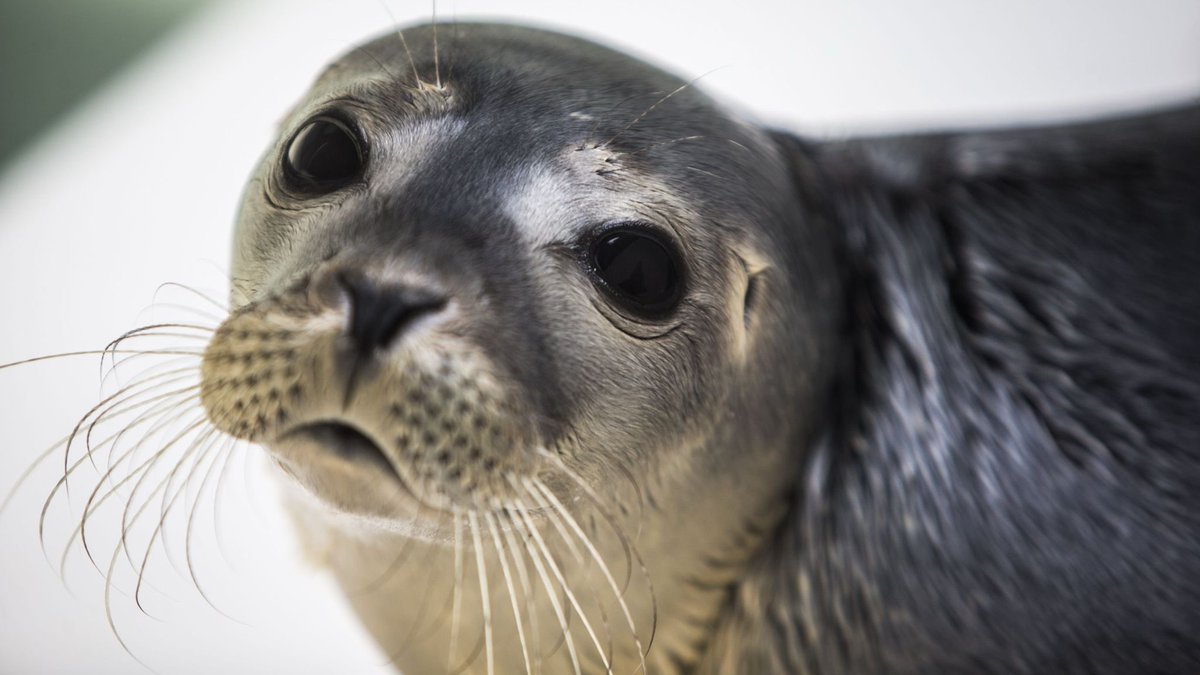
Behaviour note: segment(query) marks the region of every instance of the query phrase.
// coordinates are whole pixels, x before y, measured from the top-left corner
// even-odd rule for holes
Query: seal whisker
[[[209,295],[190,285],[179,282],[169,281],[160,284],[156,289],[153,297],[156,301],[159,292],[167,288],[174,288],[185,291],[206,302],[222,312],[223,314],[228,313],[229,308],[227,303],[221,302]]]
[[[601,660],[606,672],[611,672],[611,663],[606,654],[608,653],[593,627],[576,596],[567,581],[560,567],[553,557],[552,553],[538,530],[529,519],[528,514],[522,513],[528,527],[528,533],[533,539],[538,550],[542,552],[543,558],[552,574],[564,592],[571,606],[579,617]]]
[[[461,512],[456,508],[453,515],[454,519],[454,560],[453,605],[451,621],[451,629],[446,667],[448,671],[453,663],[454,655],[457,650],[461,622],[462,602],[462,588],[464,581],[464,569],[462,533],[463,522]]]
[[[0,506],[0,513],[4,512],[16,492],[33,471],[44,462],[48,460],[67,445],[79,432],[78,424],[70,433],[44,450],[28,467],[9,490]],[[130,403],[136,396],[132,394],[111,403],[110,407],[96,419],[102,419],[108,414],[123,415],[145,406],[153,403],[155,399]],[[78,461],[75,465],[69,465],[64,473],[53,487],[45,502],[52,502],[57,491],[64,488],[67,477],[80,465]],[[91,409],[84,418],[93,415],[102,403]],[[106,442],[113,437],[109,436],[101,444]],[[166,394],[171,395],[183,390]],[[105,400],[112,400],[116,395]],[[141,395],[146,392],[140,392],[136,395]],[[121,433],[116,431],[113,435]]]
[[[414,86],[420,87],[425,84],[421,79],[404,33],[399,27],[399,23],[390,8],[384,0],[379,0],[380,4],[391,19],[395,32],[399,39],[407,58],[409,64],[412,70],[415,82]]]
[[[16,361],[0,364],[0,371],[19,366],[58,359],[82,356],[101,356],[109,353],[109,350],[99,350],[93,349],[58,353],[33,357]],[[123,351],[122,354],[146,355],[167,355],[174,356],[185,354],[199,357],[203,356],[203,352],[193,352],[181,350],[160,350],[134,351]]]
[[[192,384],[177,387],[168,392],[154,393],[166,387],[172,387],[193,380],[189,374],[164,380],[137,393],[136,396],[151,396],[142,402],[148,405],[160,401],[162,406],[157,406],[151,411],[146,411],[111,435],[107,450],[106,471],[113,468],[118,461],[116,450],[125,434],[155,416],[164,416],[167,412],[182,408],[199,399],[200,384]],[[85,446],[85,455],[72,466],[72,472],[77,464],[85,459],[95,468],[99,470],[95,463],[95,455],[103,446],[93,444],[91,438],[96,427],[102,424],[107,424],[110,420],[114,423],[131,412],[135,407],[131,406],[119,413],[109,408],[92,421],[84,438]],[[69,453],[70,449],[69,444],[63,453]],[[169,418],[163,418],[163,423],[169,422]],[[132,395],[124,400],[133,399]]]
[[[591,486],[565,464],[561,457],[539,447],[537,453],[555,464],[564,475],[576,484],[616,535],[628,559],[636,561],[646,585],[650,600],[652,613],[650,635],[645,648],[647,654],[653,644],[657,632],[658,616],[657,595],[645,563],[636,547],[629,540],[613,515],[609,512]],[[625,582],[622,586],[622,595],[632,575],[631,569],[627,569]]]
[[[141,666],[154,672],[150,666],[144,662],[131,650],[117,626],[113,612],[111,594],[114,588],[114,577],[116,566],[121,554],[122,544],[119,542],[114,548],[105,576],[103,599],[105,616],[109,629],[125,653]],[[120,541],[124,541],[124,533],[123,531]]]
[[[606,115],[598,115],[597,118],[589,128],[588,132],[581,144],[576,148],[579,152],[588,149],[589,144],[601,124],[607,120],[612,113],[627,102],[636,98],[661,95],[663,91],[654,91],[630,95],[620,100],[607,110]],[[602,146],[596,145],[590,148],[595,149]]]
[[[640,539],[643,530],[645,514],[645,498],[642,488],[628,467],[620,463],[615,463],[613,466],[628,482],[637,501],[638,508],[636,520],[637,526],[631,538],[632,542]],[[627,576],[623,588],[623,592],[629,582],[629,576]]]
[[[624,592],[616,583],[607,564],[599,553],[592,541],[584,532],[575,519],[561,502],[545,484],[535,479],[526,479],[525,484],[531,488],[531,493],[535,490],[540,491],[544,498],[561,517],[574,531],[600,569],[611,589],[634,639],[639,655],[640,666],[639,670],[645,674],[646,670],[645,657],[648,653],[642,644],[637,632],[637,628],[627,603],[624,598]]]
[[[448,51],[446,82],[453,82],[453,71],[455,63],[454,58],[459,39],[459,24],[457,12],[457,7],[452,4],[451,9],[451,18],[452,34],[450,48]]]
[[[207,605],[223,616],[242,625],[249,625],[219,608],[213,601],[200,581],[193,559],[193,531],[197,513],[206,487],[213,475],[217,476],[217,487],[228,463],[228,459],[237,442],[236,438],[220,434],[213,442],[215,448],[217,440],[224,440],[223,445],[213,453],[215,455],[203,477],[188,517],[185,533],[184,547],[186,566],[190,577],[198,593]],[[219,494],[214,487],[212,499],[214,507]],[[221,470],[213,474],[219,459],[221,466]],[[166,545],[165,531],[163,537],[164,549]],[[211,447],[207,452],[213,451]]]
[[[129,391],[127,395],[97,415],[89,424],[84,437],[84,455],[79,461],[86,459],[98,470],[94,457],[104,444],[93,444],[91,438],[96,427],[110,423],[115,423],[136,409],[159,402],[152,410],[144,411],[108,438],[106,470],[111,470],[120,460],[114,461],[117,448],[124,434],[156,416],[160,417],[157,424],[150,429],[148,436],[173,420],[164,414],[198,400],[201,385],[195,382],[189,369],[181,369],[179,373],[163,373],[162,381],[137,383],[146,386],[135,392]],[[71,438],[64,449],[64,467],[68,467],[69,452],[76,439]],[[131,403],[127,408],[115,409],[116,403],[123,403],[149,396],[138,403]],[[67,478],[77,464],[70,464],[70,469],[64,471],[63,478]],[[133,447],[140,447],[147,437],[143,436]],[[176,387],[166,392],[159,391],[168,387]],[[187,382],[194,383],[178,386]]]
[[[484,633],[487,675],[494,675],[495,665],[495,659],[493,643],[493,631],[491,607],[491,591],[488,579],[486,563],[483,550],[477,513],[473,510],[468,512],[468,523],[474,545],[481,600],[482,620]]]
[[[187,372],[198,374],[202,371],[198,358],[190,355],[176,357],[163,357],[164,360],[153,363],[140,370],[127,380],[128,384],[124,386],[145,382],[152,376],[156,377],[162,372],[180,373]],[[107,387],[111,379],[115,377],[117,372],[117,368],[110,368],[107,372],[103,373],[100,380],[100,386],[101,392]]]
[[[353,589],[346,592],[352,594],[369,593],[377,590],[387,583],[402,566],[406,563],[410,556],[414,545],[414,539],[406,539],[400,550],[393,558],[384,571],[358,589]],[[417,508],[417,512],[412,518],[412,522],[419,522],[422,514],[426,509],[425,504],[420,501]]]
[[[228,568],[234,568],[220,525],[222,521],[222,502],[223,490],[226,486],[230,468],[234,463],[232,459],[233,455],[240,450],[244,450],[247,444],[231,437],[228,451],[225,454],[221,469],[218,475],[216,485],[213,491],[212,510],[212,520],[214,527],[214,536],[218,552]]]
[[[89,558],[98,571],[102,571],[92,556],[91,547],[87,539],[87,522],[107,500],[117,493],[122,485],[137,476],[139,486],[149,472],[148,470],[132,473],[104,494],[99,494],[102,483],[98,484],[91,494],[80,519],[72,535],[68,540],[63,552],[59,565],[65,575],[66,558],[76,538],[78,538]],[[127,531],[134,526],[138,515],[144,513],[159,492],[167,487],[169,476],[162,479],[143,501],[131,521],[129,511],[136,499],[137,488],[128,496],[125,509],[122,516],[121,535],[117,545],[117,551],[125,551],[127,560],[135,573],[139,569],[132,556],[125,539]],[[192,429],[197,428],[204,420],[199,416],[191,426]]]
[[[97,489],[107,481],[111,484],[112,473],[116,466],[130,454],[119,454],[117,450],[123,437],[131,430],[157,418],[157,422],[150,429],[150,434],[172,421],[166,414],[186,406],[191,402],[196,400],[198,385],[190,385],[152,396],[143,403],[154,404],[153,408],[144,411],[135,418],[107,437],[106,466],[101,479],[97,481]],[[65,493],[66,480],[86,461],[91,464],[96,471],[100,471],[95,462],[95,454],[104,448],[104,445],[93,445],[91,438],[93,430],[97,424],[107,422],[107,418],[100,417],[90,425],[85,440],[85,454],[76,461],[62,478]],[[165,382],[139,393],[139,395],[148,395],[161,388],[189,379],[185,376]],[[135,444],[128,452],[133,453],[140,444]],[[131,407],[120,416],[127,414],[135,407]],[[116,421],[118,416],[113,414],[112,419]],[[64,452],[69,452],[69,446]]]
[[[123,550],[128,560],[128,535],[130,530],[140,519],[152,502],[158,491],[166,488],[168,478],[159,483],[155,489],[142,503],[132,518],[126,518],[128,511],[128,504],[123,515],[120,536],[115,546],[106,571],[103,598],[106,619],[112,633],[125,652],[138,663],[149,669],[151,668],[138,658],[131,650],[117,627],[113,610],[111,594],[115,587],[114,577],[117,563]],[[138,588],[140,590],[144,569],[138,572]],[[136,487],[135,492],[130,494],[130,504],[136,497]],[[144,611],[139,602],[138,607]],[[137,596],[137,591],[135,591],[135,601]],[[203,422],[202,418],[198,424]]]
[[[707,138],[705,135],[692,135],[653,143],[623,154],[627,157],[634,156],[654,149],[663,146],[676,144],[682,142],[694,140],[701,140]]]
[[[506,549],[502,543],[499,532],[500,528],[495,516],[490,512],[484,512],[484,521],[487,526],[495,548],[509,597],[514,620],[522,653],[522,658],[527,675],[532,675],[532,667],[524,627],[511,572],[507,560]]]
[[[452,603],[453,589],[447,594],[441,610],[427,626],[422,625],[433,585],[432,580],[434,573],[434,567],[431,562],[436,549],[428,546],[420,568],[426,570],[426,582],[422,585],[422,592],[418,611],[415,619],[410,625],[406,636],[400,643],[399,647],[389,654],[389,662],[395,663],[415,643],[423,636],[420,629],[425,628],[427,633],[432,634],[443,623]]]
[[[114,369],[116,365],[116,354],[123,342],[136,336],[150,334],[156,331],[169,329],[186,330],[195,330],[211,335],[215,333],[215,329],[197,324],[173,322],[171,323],[155,323],[128,330],[107,343],[101,355],[101,369],[103,370],[105,353],[109,353]]]
[[[151,421],[155,422],[151,432],[166,423],[161,417],[164,413],[177,407],[193,396],[187,393],[195,387],[188,387],[155,397],[162,399],[149,410],[143,411],[131,422],[107,437],[97,445],[97,450],[108,446],[108,451],[111,455],[116,444],[124,433]],[[39,537],[44,549],[45,541],[45,525],[49,510],[58,491],[65,488],[67,481],[81,466],[91,461],[91,456],[84,456],[69,465],[67,471],[56,483],[43,504],[39,520]],[[110,466],[97,482],[97,486],[93,491],[98,490],[111,476],[116,469],[110,461]],[[156,403],[153,399],[128,406],[123,412],[129,412],[144,405]],[[136,444],[117,460],[121,461],[136,449]],[[74,534],[68,539],[67,550],[73,542]],[[83,511],[86,518],[87,509]]]
[[[214,313],[210,310],[200,308],[185,304],[172,302],[161,301],[157,301],[143,309],[143,313],[152,313],[158,310],[169,310],[186,313],[192,315],[196,318],[213,322],[214,327],[220,323],[227,314],[227,311],[223,309],[220,314]]]
[[[437,0],[431,0],[432,6],[432,21],[431,19],[433,37],[432,41],[433,45],[433,54],[435,69],[435,78],[436,88],[440,90],[442,87],[442,83],[440,75],[440,58],[438,44]]]
[[[448,675],[460,675],[470,668],[483,652],[484,646],[484,635],[482,629],[465,661],[458,667],[449,672]]]
[[[624,127],[619,130],[607,141],[599,146],[601,148],[606,148],[620,136],[630,129],[643,119],[660,105],[673,97],[679,93],[687,89],[704,77],[725,67],[726,66],[720,66],[704,73],[681,85],[674,90],[661,97],[635,118]]]
[[[175,444],[182,440],[189,434],[208,423],[201,414],[188,424],[157,451],[112,488],[104,497],[116,493],[122,485],[136,476],[121,517],[122,538],[127,531],[127,525],[131,510],[139,492],[155,466],[171,449]],[[87,537],[86,521],[95,511],[93,505],[99,489],[99,485],[89,497],[81,524],[80,538],[85,550],[90,552]],[[157,492],[157,487],[145,500],[150,501]],[[132,448],[134,452],[141,446],[145,438]],[[168,479],[175,474],[173,470]],[[136,566],[131,558],[130,564]],[[127,544],[122,542],[127,551]]]
[[[100,382],[102,390],[107,384],[110,378],[115,377],[119,368],[130,369],[134,361],[140,362],[144,359],[151,357],[161,357],[165,360],[152,362],[149,366],[139,371],[130,379],[130,383],[136,383],[138,379],[161,368],[171,367],[177,364],[191,361],[196,372],[200,371],[203,356],[194,352],[185,352],[178,350],[172,355],[161,353],[153,353],[143,350],[135,353],[127,352],[118,356],[115,352],[109,351],[111,363],[106,373],[104,368],[102,356],[100,367]]]
[[[525,613],[529,620],[532,645],[529,644],[527,653],[538,657],[533,662],[536,666],[536,672],[540,673],[543,665],[543,658],[539,623],[537,618],[538,614],[534,610],[532,590],[524,558],[515,540],[514,531],[520,531],[519,527],[510,514],[510,508],[506,506],[502,513],[504,521],[508,524],[508,528],[497,528],[507,543],[507,550],[511,558],[522,593],[525,607]],[[524,508],[523,504],[518,501],[514,508]]]
[[[601,626],[605,635],[606,659],[609,664],[613,663],[614,646],[608,614],[592,579],[592,559],[584,555],[574,543],[574,538],[566,529],[562,522],[562,515],[556,512],[556,507],[537,494],[531,483],[526,479],[522,479],[525,491],[543,511],[542,511],[554,530],[559,536],[559,540],[563,542],[571,552],[577,566],[581,571],[583,581],[581,585],[585,587],[590,591],[592,598],[596,601],[601,620]]]
[[[572,632],[564,613],[563,606],[560,602],[548,575],[543,565],[538,551],[529,543],[534,525],[529,519],[527,513],[522,508],[511,512],[520,517],[523,522],[522,530],[528,535],[521,538],[527,554],[535,569],[546,592],[554,614],[559,624],[575,675],[581,675],[581,667]]]
[[[109,413],[113,406],[141,395],[160,386],[165,380],[175,383],[197,377],[200,372],[200,365],[194,362],[194,357],[173,357],[150,365],[140,370],[124,384],[118,386],[117,390],[94,405],[77,421],[74,430],[77,434],[83,424],[89,424],[89,431]],[[101,391],[105,390],[108,378],[113,373],[111,372],[101,377]],[[104,411],[98,411],[103,406],[110,406]]]
[[[595,507],[600,511],[614,533],[622,547],[625,559],[625,568],[622,592],[626,589],[632,578],[634,556],[629,539],[610,512],[602,505],[600,497],[577,472],[572,469],[557,455],[542,448],[537,448],[537,452],[542,456],[550,459],[555,464],[555,468],[580,488],[584,490]]]
[[[214,437],[216,430],[210,427],[196,436],[163,481],[160,502],[160,515],[156,524],[151,533],[137,571],[137,581],[135,585],[133,596],[135,604],[142,613],[147,613],[141,601],[141,592],[148,564],[156,542],[160,541],[167,518],[181,497],[186,498],[189,484],[198,473],[211,447],[205,448],[210,438]],[[172,492],[172,487],[176,476],[180,474],[181,468],[190,463],[189,468],[183,472],[183,480]],[[191,461],[193,453],[197,453],[195,461]],[[164,552],[166,551],[166,542],[162,541]],[[215,461],[209,462],[210,468],[215,465]],[[189,573],[191,572],[189,559]]]
[[[368,49],[368,45],[360,45],[352,51],[362,53],[366,55],[386,74],[393,79],[397,79],[396,75]]]

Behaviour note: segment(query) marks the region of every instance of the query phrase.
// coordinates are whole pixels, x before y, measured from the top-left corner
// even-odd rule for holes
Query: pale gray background
[[[161,281],[182,281],[222,295],[229,233],[241,184],[272,135],[273,126],[323,63],[362,38],[387,30],[392,20],[382,0],[245,0],[211,4],[174,31],[42,139],[0,175],[0,362],[49,352],[98,347],[122,331],[161,315],[144,311]],[[443,17],[501,16],[571,30],[627,49],[691,77],[719,68],[699,85],[763,119],[806,132],[825,134],[1060,119],[1150,106],[1200,96],[1200,4],[1193,0],[964,2],[957,0],[697,3],[618,0],[582,3],[526,0],[440,2]],[[188,580],[159,555],[148,603],[157,619],[140,616],[126,596],[113,596],[118,621],[138,657],[162,673],[386,673],[377,654],[325,578],[300,564],[268,484],[252,461],[222,495],[221,535],[229,560],[218,556],[211,531],[197,539],[201,577],[221,608],[245,623],[225,619],[200,600]],[[102,580],[80,555],[70,559],[68,594],[38,548],[35,523],[42,499],[56,477],[54,465],[37,472],[0,519],[0,673],[146,673],[120,649],[108,631],[101,606]],[[99,388],[95,359],[0,371],[0,492],[95,399]],[[392,14],[402,23],[429,18],[425,4],[386,0]],[[48,538],[52,553],[70,530],[65,518],[52,519]],[[23,68],[19,53],[0,64],[3,69]],[[3,111],[21,104],[2,91]]]

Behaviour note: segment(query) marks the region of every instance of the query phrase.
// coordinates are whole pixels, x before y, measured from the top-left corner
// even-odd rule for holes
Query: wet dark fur
[[[1200,673],[1200,259],[1200,106],[1151,115],[1043,130],[956,134],[819,144],[778,137],[791,152],[795,179],[806,200],[840,232],[846,283],[843,363],[822,440],[801,457],[803,476],[788,519],[739,588],[710,654],[708,671],[852,673]]]

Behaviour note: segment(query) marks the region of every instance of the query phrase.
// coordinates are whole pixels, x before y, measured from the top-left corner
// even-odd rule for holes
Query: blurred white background
[[[429,5],[397,0],[230,0],[209,5],[80,108],[0,177],[0,362],[54,352],[98,348],[123,331],[159,316],[146,310],[162,281],[184,282],[222,297],[230,232],[242,183],[273,135],[273,126],[325,62],[366,37],[430,16]],[[438,3],[442,19],[500,18],[560,28],[626,49],[689,78],[716,69],[699,86],[771,123],[808,133],[834,135],[906,129],[1055,120],[1143,108],[1200,96],[1200,4],[1192,0],[1024,0],[985,4],[938,0],[667,2],[616,0],[597,2],[460,0]],[[364,638],[335,588],[297,556],[268,481],[261,478],[252,454],[246,471],[236,455],[236,469],[221,497],[218,548],[211,517],[198,526],[195,563],[206,591],[236,622],[211,609],[164,555],[156,557],[145,617],[127,595],[113,594],[114,618],[136,656],[159,673],[383,673],[386,659]],[[120,648],[105,621],[102,577],[77,551],[69,560],[64,588],[54,567],[72,525],[56,509],[46,534],[53,565],[42,556],[37,534],[38,510],[61,468],[61,458],[34,472],[0,520],[0,674],[147,672]],[[0,369],[0,494],[98,398],[97,358]],[[169,532],[176,567],[183,532]],[[183,300],[185,295],[170,292],[159,300]],[[96,526],[115,533],[116,521]],[[71,494],[77,511],[83,494]]]

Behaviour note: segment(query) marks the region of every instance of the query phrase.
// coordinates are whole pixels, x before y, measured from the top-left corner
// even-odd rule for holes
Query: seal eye
[[[357,136],[341,121],[328,117],[318,117],[306,123],[292,139],[285,155],[284,165],[286,174],[295,187],[308,191],[330,191],[351,182],[361,174],[363,167],[363,154]]]
[[[677,256],[669,246],[647,232],[625,228],[606,231],[593,242],[591,249],[591,267],[605,289],[630,309],[645,315],[660,315],[672,309],[679,300],[682,285]]]

